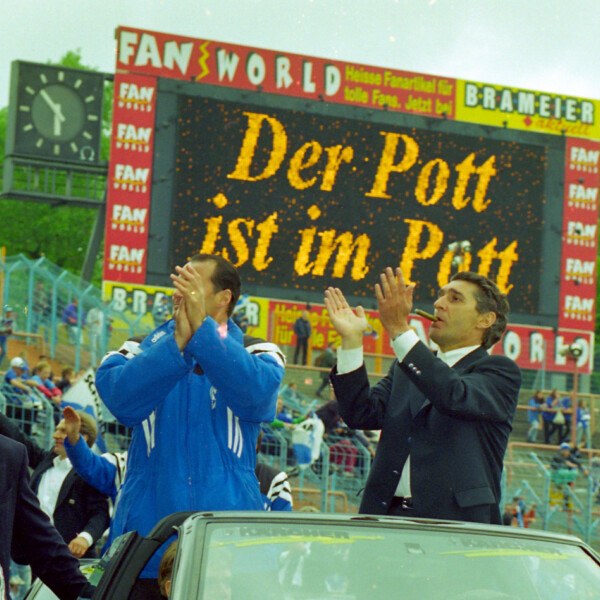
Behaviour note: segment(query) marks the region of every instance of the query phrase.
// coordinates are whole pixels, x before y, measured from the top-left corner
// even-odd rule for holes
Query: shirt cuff
[[[340,346],[337,350],[337,373],[341,375],[354,371],[361,367],[363,363],[363,349],[361,345],[360,347],[352,349],[342,349]]]
[[[91,535],[85,531],[78,534],[78,537],[81,537],[87,541],[89,545],[89,547],[92,547],[94,543],[94,541]]]
[[[397,336],[391,343],[392,348],[399,362],[402,362],[409,352],[420,340],[414,330],[411,329]]]

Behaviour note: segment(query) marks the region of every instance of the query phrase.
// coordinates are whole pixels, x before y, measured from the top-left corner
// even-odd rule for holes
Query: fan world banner
[[[151,77],[117,73],[114,80],[113,131],[109,172],[109,186],[107,202],[104,273],[104,280],[144,283],[146,278],[148,227],[150,204],[157,79]]]
[[[600,142],[580,139],[568,139],[566,150],[565,178],[563,212],[562,254],[560,300],[559,327],[594,331],[595,321],[597,245],[598,231],[598,207],[600,156]]]

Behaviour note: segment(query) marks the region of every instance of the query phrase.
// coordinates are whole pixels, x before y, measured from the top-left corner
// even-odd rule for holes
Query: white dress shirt
[[[363,351],[362,347],[349,350],[343,350],[340,346],[337,351],[337,370],[339,374],[343,374],[348,373],[357,369],[363,364]],[[416,333],[412,329],[398,336],[390,343],[399,362],[402,362],[406,356],[410,351],[420,340]],[[451,367],[468,354],[481,346],[470,346],[449,351],[446,354],[438,350],[437,357]],[[394,496],[405,497],[411,497],[410,479],[410,453],[404,465],[396,491]]]
[[[38,487],[37,494],[42,510],[49,516],[50,520],[54,523],[53,515],[56,508],[59,492],[68,474],[72,468],[72,464],[68,458],[61,459],[61,456],[56,456],[53,461],[53,466],[42,474],[40,479],[40,483]],[[93,544],[93,538],[88,532],[78,532],[78,535],[84,538],[90,546]],[[68,545],[71,540],[65,540]]]

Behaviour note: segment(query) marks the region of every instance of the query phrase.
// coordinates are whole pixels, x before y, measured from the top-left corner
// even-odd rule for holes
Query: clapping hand
[[[382,282],[375,285],[375,291],[379,309],[379,317],[382,324],[392,340],[399,334],[409,330],[408,317],[412,309],[415,284],[406,285],[403,275],[400,268],[396,268],[396,277],[391,267],[387,267],[380,277]]]
[[[328,311],[331,322],[336,331],[341,335],[341,347],[344,349],[350,349],[362,346],[363,333],[367,329],[368,325],[364,310],[362,306],[357,306],[355,311],[349,306],[341,290],[337,288],[330,287],[325,290],[325,305]]]
[[[195,332],[201,325],[207,315],[205,293],[203,282],[198,271],[188,262],[184,267],[175,267],[176,273],[170,276],[176,290],[174,297],[176,310],[175,315],[176,328],[175,338],[179,348],[183,350]]]

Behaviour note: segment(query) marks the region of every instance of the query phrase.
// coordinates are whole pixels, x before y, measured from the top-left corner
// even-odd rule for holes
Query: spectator
[[[330,342],[323,352],[315,359],[315,366],[328,369],[329,370],[320,372],[321,383],[315,392],[315,395],[319,398],[321,398],[321,393],[329,384],[329,377],[331,369],[336,365],[337,359],[335,349],[335,343]]]
[[[557,414],[556,410],[546,410],[542,413],[544,436],[544,444],[550,444],[551,442],[552,435],[557,431],[558,425],[554,423]],[[559,397],[558,390],[554,389],[546,400],[545,404],[547,409],[557,409],[559,406]]]
[[[67,435],[64,441],[65,451],[75,470],[87,483],[109,497],[115,503],[118,492],[126,475],[127,452],[121,453],[107,453],[100,455],[94,453],[88,445],[84,437],[80,434],[82,421],[79,412],[68,406],[63,409],[63,413]]]
[[[307,365],[307,356],[308,342],[311,332],[311,327],[309,319],[309,314],[307,310],[303,310],[299,318],[295,322],[293,326],[293,330],[296,336],[296,344],[293,363],[298,364]],[[299,364],[298,359],[300,355],[301,361]]]
[[[269,422],[274,418],[277,394],[284,372],[284,357],[275,345],[243,334],[229,317],[240,293],[241,283],[236,269],[221,256],[198,254],[171,276],[174,284],[175,317],[160,327],[141,342],[127,341],[119,351],[109,353],[96,372],[96,385],[101,398],[120,423],[133,429],[128,458],[128,474],[121,489],[110,534],[111,539],[133,529],[145,536],[163,516],[182,510],[262,510],[262,500],[254,471],[256,464],[256,443],[262,422]],[[156,579],[161,551],[146,564],[132,597],[158,597]]]
[[[33,295],[32,314],[31,333],[37,333],[41,325],[44,329],[44,339],[47,344],[48,342],[50,307],[50,300],[43,281],[38,280],[35,286]]]
[[[29,473],[26,450],[22,445],[0,434],[0,497],[2,501],[2,525],[0,529],[0,590],[2,586],[2,580],[9,582],[9,562],[11,551],[18,553],[32,567],[33,573],[43,581],[60,600],[76,600],[86,585],[86,578],[80,573],[78,561],[74,558],[47,515],[41,509],[38,500],[29,484]]]
[[[577,414],[576,444],[579,448],[583,443],[588,449],[592,449],[592,442],[590,428],[591,413],[585,400],[581,399],[578,403]]]
[[[280,429],[288,425],[292,426],[298,424],[306,418],[306,415],[302,415],[294,418],[293,415],[285,405],[283,398],[280,395],[277,400],[276,409],[276,417],[270,424],[270,426],[276,429]]]
[[[600,457],[594,457],[591,461],[590,466],[590,470],[589,474],[592,481],[592,492],[595,498],[596,504],[600,503]]]
[[[24,444],[27,449],[30,466],[33,470],[31,481],[32,490],[38,495],[42,509],[51,519],[74,556],[90,558],[97,556],[94,546],[109,524],[108,502],[106,497],[83,481],[73,469],[66,455],[64,440],[67,434],[64,420],[59,423],[54,434],[54,448],[46,451],[24,434],[4,415],[0,413],[0,433]],[[80,410],[80,416],[83,423],[82,434],[90,448],[96,439],[97,427],[94,418]],[[15,557],[16,562],[22,562]]]
[[[31,379],[37,383],[37,388],[48,398],[54,401],[58,405],[60,405],[62,394],[61,390],[55,385],[51,378],[51,367],[49,363],[45,361],[40,361],[35,365]]]
[[[98,363],[100,345],[102,341],[105,316],[103,309],[98,306],[93,306],[89,311],[87,315],[86,321],[89,343],[90,361],[90,365],[95,368]]]
[[[293,381],[288,384],[283,385],[280,390],[280,394],[283,398],[287,399],[292,402],[297,406],[301,403],[301,396],[298,390],[297,382]]]
[[[564,423],[557,423],[557,428],[559,444],[569,439],[571,435],[572,413],[572,408],[574,404],[576,394],[572,392],[567,396],[565,397],[558,403],[564,418]],[[570,441],[574,443],[574,439]]]
[[[178,542],[176,539],[169,546],[163,555],[160,563],[157,580],[161,595],[165,598],[169,598],[172,578],[172,571],[177,550]]]
[[[257,464],[255,469],[255,473],[259,483],[260,491],[264,504],[264,510],[269,511],[292,511],[293,503],[291,489],[287,473],[257,460]],[[258,456],[261,447],[262,433],[258,439],[256,451]]]
[[[343,475],[348,476],[352,475],[358,459],[358,450],[347,437],[347,429],[341,419],[339,411],[339,407],[332,385],[329,389],[330,400],[317,409],[314,413],[322,420],[324,427],[324,439],[329,446],[330,458],[330,462],[341,467]]]
[[[260,491],[264,502],[264,510],[269,511],[291,511],[293,506],[291,489],[287,473],[258,460],[255,472],[257,478],[259,482]]]
[[[171,310],[169,298],[166,294],[162,294],[159,299],[155,302],[152,312],[152,316],[154,321],[154,326],[159,327],[169,320],[171,317]]]
[[[69,390],[74,382],[74,378],[75,372],[73,368],[69,366],[62,368],[61,377],[56,384],[57,388],[64,394]]]
[[[0,319],[0,368],[7,351],[7,339],[13,332],[16,326],[16,315],[11,306],[8,305],[4,307],[4,315]]]
[[[232,315],[232,319],[236,324],[241,329],[244,334],[246,333],[249,326],[249,320],[245,313],[245,309],[240,309]]]
[[[536,518],[536,511],[537,505],[536,503],[532,503],[529,508],[525,511],[523,516],[524,524],[524,528],[529,528],[529,526],[535,522]]]
[[[564,442],[560,444],[559,449],[551,460],[551,468],[555,470],[567,469],[570,470],[583,470],[583,467],[579,460],[574,456],[568,443]]]
[[[4,378],[5,382],[11,384],[15,390],[23,394],[29,395],[32,388],[37,388],[38,382],[27,376],[28,368],[26,362],[22,357],[15,357],[10,362],[10,368],[6,373]]]
[[[528,404],[531,408],[527,412],[527,419],[530,426],[527,435],[527,441],[530,443],[536,443],[538,431],[541,427],[541,408],[544,403],[543,393],[538,389],[530,400]]]
[[[525,512],[525,505],[523,497],[517,496],[513,498],[514,514],[517,520],[518,527],[525,528],[525,522],[524,518]]]
[[[33,430],[33,425],[37,415],[37,409],[41,408],[41,403],[33,393],[33,389],[37,388],[37,383],[28,376],[28,371],[26,363],[24,359],[20,357],[15,357],[10,362],[10,369],[5,373],[4,380],[5,383],[10,384],[11,388],[15,395],[11,404],[6,407],[6,415],[22,423],[23,430],[27,435],[31,435]]]
[[[514,505],[507,503],[504,508],[502,516],[502,525],[507,526],[511,526],[518,527],[518,521],[514,513]]]
[[[81,322],[79,319],[79,314],[78,299],[74,298],[71,303],[67,305],[63,312],[62,321],[66,326],[68,335],[69,343],[74,345],[77,344],[80,339],[81,330],[85,324],[85,313],[81,310]]]

